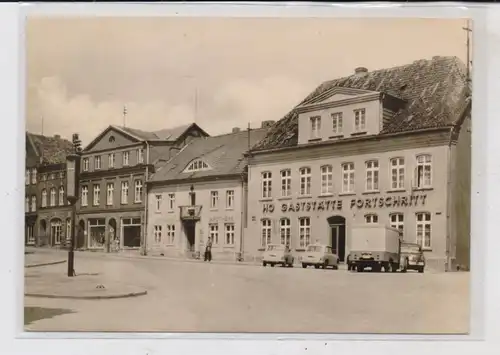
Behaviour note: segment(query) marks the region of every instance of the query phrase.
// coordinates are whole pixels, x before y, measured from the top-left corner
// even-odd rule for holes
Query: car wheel
[[[272,268],[273,267],[276,265],[273,263],[270,264]]]
[[[302,266],[303,268],[307,268],[307,265],[303,263]]]
[[[406,273],[408,269],[408,261],[409,260],[405,259],[404,264],[401,270],[402,273]]]
[[[328,260],[325,260],[324,264],[323,265],[323,269],[327,269],[327,268],[329,264]]]
[[[263,267],[266,267],[267,265],[267,263],[265,262],[263,262]]]

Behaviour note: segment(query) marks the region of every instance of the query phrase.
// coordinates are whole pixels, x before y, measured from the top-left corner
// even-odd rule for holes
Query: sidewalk
[[[62,255],[55,255],[49,259],[46,254],[41,253],[32,253],[24,255],[24,262],[25,268],[31,268],[59,264],[66,263],[67,259]]]
[[[32,297],[68,299],[97,300],[123,298],[140,296],[148,294],[146,290],[129,284],[121,283],[112,280],[112,279],[99,274],[83,273],[73,277],[68,277],[61,268],[51,269],[42,268],[31,270],[25,274],[25,297]]]

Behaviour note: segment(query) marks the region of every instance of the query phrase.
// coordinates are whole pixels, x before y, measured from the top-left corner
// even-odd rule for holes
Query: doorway
[[[330,244],[332,248],[333,253],[339,257],[339,261],[344,262],[346,257],[346,229],[345,218],[341,216],[332,216],[327,219],[330,229]]]
[[[187,221],[183,223],[183,225],[185,234],[187,243],[186,242],[187,251],[194,252],[195,250],[195,230],[196,222],[194,221]]]

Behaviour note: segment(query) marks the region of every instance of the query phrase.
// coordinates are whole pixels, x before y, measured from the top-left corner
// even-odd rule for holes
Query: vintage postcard
[[[472,22],[465,19],[300,18],[118,17],[37,17],[26,20],[26,120],[24,322],[26,331],[335,333],[464,334],[469,332],[471,158]]]

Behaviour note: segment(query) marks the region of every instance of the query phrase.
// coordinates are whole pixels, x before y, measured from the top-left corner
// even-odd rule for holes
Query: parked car
[[[423,251],[420,245],[413,243],[401,242],[401,256],[402,260],[406,260],[406,266],[408,270],[416,270],[420,273],[424,272],[426,262]]]
[[[267,248],[263,254],[263,259],[262,263],[265,268],[268,264],[272,267],[279,264],[284,267],[293,267],[294,258],[289,247],[284,245],[278,244],[268,244]]]
[[[339,259],[337,255],[332,252],[331,246],[322,245],[318,244],[308,246],[302,258],[302,267],[306,268],[309,266],[313,266],[317,269],[321,267],[325,270],[327,267],[331,267],[334,269],[338,269],[338,265]]]

